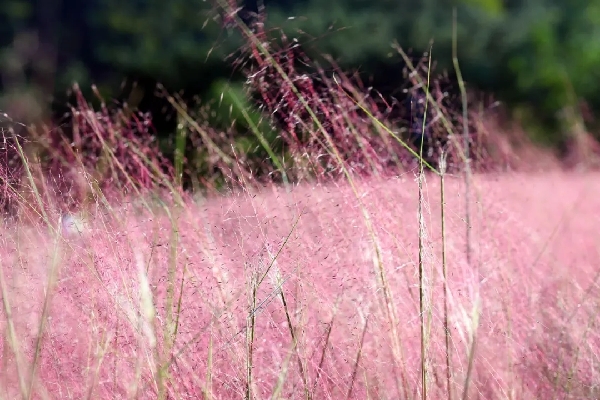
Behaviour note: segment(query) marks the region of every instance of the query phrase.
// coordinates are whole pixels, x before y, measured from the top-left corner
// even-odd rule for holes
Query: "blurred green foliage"
[[[299,28],[315,38],[315,53],[328,52],[340,58],[344,66],[360,68],[376,75],[383,64],[387,71],[394,71],[388,67],[400,62],[388,44],[396,39],[403,48],[413,48],[418,52],[427,51],[430,40],[434,39],[434,57],[440,69],[452,71],[451,55],[452,47],[452,7],[458,7],[458,54],[465,79],[470,87],[493,93],[510,105],[526,114],[535,115],[539,124],[551,130],[558,129],[557,114],[566,106],[577,106],[578,99],[586,100],[596,112],[600,107],[600,2],[579,0],[570,1],[552,0],[425,0],[417,2],[406,0],[328,0],[305,0],[286,12],[272,11],[270,17],[271,26],[284,26],[290,34]],[[376,81],[398,86],[401,74],[387,74]],[[297,16],[293,20],[285,22],[289,15]],[[548,132],[548,139],[553,139],[552,132]]]
[[[550,142],[558,142],[568,127],[559,124],[559,112],[566,107],[576,107],[584,99],[596,113],[600,108],[600,0],[319,0],[272,0],[266,2],[268,27],[282,28],[288,36],[300,38],[311,55],[331,54],[346,68],[358,68],[367,76],[374,76],[374,87],[386,92],[402,85],[401,59],[390,46],[394,40],[417,55],[427,50],[432,39],[439,71],[446,69],[453,75],[451,57],[453,7],[457,7],[459,58],[465,79],[469,87],[493,93],[529,122],[544,128],[542,138]],[[144,98],[152,97],[154,83],[161,82],[170,90],[185,90],[187,96],[200,95],[204,102],[215,100],[224,79],[234,83],[239,77],[225,58],[243,45],[239,36],[222,27],[214,10],[215,1],[195,0],[90,0],[83,2],[73,0],[53,1],[5,0],[0,3],[0,54],[3,78],[0,90],[9,91],[12,82],[6,78],[13,69],[22,65],[31,84],[33,58],[16,63],[15,57],[23,54],[15,40],[28,31],[44,35],[37,51],[53,45],[56,51],[55,93],[62,93],[74,79],[84,87],[95,81],[109,95],[118,96],[122,79],[137,79],[144,90]],[[256,2],[248,2],[249,9],[256,8]],[[258,118],[256,111],[252,111],[252,119]],[[243,119],[233,110],[238,122]]]

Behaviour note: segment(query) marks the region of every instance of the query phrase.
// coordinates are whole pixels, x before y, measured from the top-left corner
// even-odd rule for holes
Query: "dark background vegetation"
[[[358,70],[365,81],[386,96],[394,96],[405,85],[401,58],[391,45],[394,41],[417,56],[428,50],[432,39],[437,72],[447,71],[454,77],[451,60],[453,7],[458,7],[458,54],[468,88],[492,94],[511,110],[510,117],[522,124],[541,143],[559,146],[573,125],[567,116],[584,110],[592,116],[600,107],[600,1],[561,0],[265,0],[267,27],[279,27],[290,37],[297,37],[308,54],[317,58],[323,54],[331,54],[344,70]],[[88,96],[94,83],[104,98],[122,101],[153,114],[154,123],[163,138],[172,135],[177,124],[165,101],[156,96],[156,84],[161,83],[170,92],[182,91],[185,100],[198,99],[205,105],[218,99],[223,81],[235,87],[243,82],[241,74],[233,68],[231,62],[242,44],[239,34],[215,14],[214,2],[201,0],[3,0],[0,4],[0,110],[21,121],[57,119],[66,109],[67,91],[76,81]],[[247,11],[257,11],[258,3],[248,0],[243,5]],[[588,118],[588,131],[596,133],[593,120]]]

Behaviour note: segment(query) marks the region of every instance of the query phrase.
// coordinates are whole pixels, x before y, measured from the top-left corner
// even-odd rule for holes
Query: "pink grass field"
[[[62,238],[43,226],[5,226],[0,233],[3,306],[0,315],[0,399],[20,398],[33,387],[33,398],[147,399],[245,398],[248,388],[248,361],[251,353],[252,376],[250,390],[253,398],[374,399],[420,398],[422,391],[418,264],[418,194],[416,176],[408,174],[394,179],[359,181],[354,194],[349,183],[312,186],[304,183],[288,191],[273,186],[256,193],[241,191],[167,210],[125,205],[95,215],[90,230],[79,237]],[[600,341],[596,318],[600,304],[598,282],[600,271],[600,176],[596,174],[555,173],[475,175],[471,194],[472,262],[467,264],[464,188],[462,178],[446,176],[445,199],[448,302],[452,399],[507,399],[598,398],[600,394]],[[424,279],[428,398],[447,399],[443,312],[442,245],[439,178],[428,174],[424,186]],[[39,349],[33,381],[31,373],[37,345]],[[473,357],[472,374],[468,374],[470,353]],[[253,338],[247,327],[255,319]],[[39,343],[40,321],[45,321]],[[49,302],[45,319],[44,299]]]

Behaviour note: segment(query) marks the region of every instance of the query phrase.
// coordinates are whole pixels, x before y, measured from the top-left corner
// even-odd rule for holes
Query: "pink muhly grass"
[[[398,388],[392,365],[389,319],[385,315],[373,267],[373,251],[352,191],[345,185],[298,186],[288,193],[277,189],[270,193],[243,193],[198,204],[187,202],[174,223],[162,212],[125,206],[114,209],[110,221],[101,216],[92,223],[91,234],[80,242],[56,242],[47,232],[15,227],[4,229],[2,236],[2,269],[6,286],[3,295],[12,301],[12,320],[24,366],[31,357],[50,257],[59,254],[60,266],[40,355],[34,390],[43,397],[129,398],[158,396],[158,372],[162,367],[165,396],[237,398],[245,394],[247,338],[245,334],[250,316],[254,316],[252,390],[258,398],[271,395],[283,375],[281,397],[304,397],[306,387],[313,398],[377,398],[416,390],[420,381],[419,324],[416,264],[417,196],[413,179],[371,180],[358,181],[357,188],[371,213],[400,325],[395,328],[402,337],[407,388]],[[598,340],[593,320],[596,311],[594,263],[599,254],[594,235],[600,204],[587,194],[599,190],[592,175],[580,176],[559,173],[535,176],[474,176],[474,186],[481,191],[480,204],[474,204],[474,257],[482,271],[477,275],[466,264],[462,234],[460,184],[453,178],[446,179],[446,198],[449,326],[452,331],[452,379],[457,391],[466,372],[468,341],[474,303],[480,302],[477,354],[468,395],[483,394],[485,398],[546,398],[555,396],[594,397]],[[429,283],[433,321],[429,339],[430,397],[445,397],[445,369],[441,279]],[[430,198],[424,215],[428,228],[426,268],[441,276],[439,222],[438,183],[430,179],[423,189]],[[15,359],[6,335],[1,343],[4,396],[13,397],[19,385]],[[253,309],[248,309],[248,284],[254,275],[266,277],[256,288]],[[164,330],[168,311],[177,325],[176,336],[166,340],[176,329]],[[172,224],[177,225],[178,239],[173,243]],[[175,260],[172,276],[167,270],[173,256]]]
[[[599,190],[596,174],[499,174],[488,171],[508,166],[512,159],[489,159],[486,146],[494,141],[479,128],[465,143],[473,145],[473,165],[475,173],[470,181],[470,239],[464,238],[464,190],[454,173],[460,166],[460,147],[447,147],[448,171],[444,171],[443,189],[436,173],[413,176],[414,156],[393,129],[403,124],[383,98],[366,92],[360,80],[346,76],[331,60],[335,78],[317,64],[299,67],[309,62],[296,44],[284,38],[280,49],[256,45],[266,32],[242,30],[248,40],[247,88],[280,131],[286,145],[280,165],[273,159],[257,160],[234,145],[232,131],[221,132],[206,125],[176,96],[165,93],[196,151],[206,152],[204,184],[210,194],[196,199],[181,192],[180,178],[154,145],[149,116],[102,105],[97,112],[80,95],[72,111],[73,133],[48,128],[32,139],[33,150],[14,142],[3,155],[20,162],[17,169],[0,162],[3,195],[18,211],[0,229],[0,287],[2,298],[0,355],[2,397],[79,398],[415,398],[426,395],[430,398],[597,398],[597,359],[600,342],[595,327],[598,247],[595,240],[600,204],[591,194]],[[462,126],[465,116],[456,117],[445,105],[444,93],[434,80],[432,106],[438,113],[433,133],[442,137]],[[66,210],[86,219],[84,235],[61,235]],[[421,63],[411,69],[410,84],[422,85],[421,76],[432,68]],[[188,149],[176,171],[192,174],[193,151]],[[280,174],[283,165],[292,184],[278,187]],[[229,188],[224,196],[211,189],[219,186]]]

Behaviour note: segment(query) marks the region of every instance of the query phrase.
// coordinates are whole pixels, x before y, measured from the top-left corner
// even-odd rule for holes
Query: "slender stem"
[[[466,233],[466,253],[468,265],[471,265],[471,232],[470,209],[470,187],[471,175],[469,145],[468,116],[467,99],[467,95],[463,78],[459,65],[457,54],[457,13],[456,6],[453,10],[453,62],[461,94],[462,107],[463,136],[465,171],[464,175],[465,185],[465,211]]]
[[[421,371],[422,399],[425,400],[427,396],[427,339],[425,315],[425,285],[424,262],[424,238],[425,234],[424,230],[423,203],[424,202],[423,193],[424,166],[423,159],[423,148],[426,124],[428,105],[429,101],[426,101],[422,118],[422,125],[420,149],[420,156],[418,184],[419,201],[418,206],[419,238],[418,246],[419,248],[419,290],[420,312],[421,338]],[[429,53],[429,62],[427,74],[427,92],[429,92],[431,61],[431,47]]]
[[[447,297],[448,293],[447,276],[446,248],[445,231],[445,181],[446,159],[446,154],[442,152],[440,160],[440,172],[441,184],[440,188],[441,208],[441,221],[442,243],[442,261],[443,283],[443,289],[444,295],[443,299],[444,305],[444,322],[446,363],[447,396],[447,400],[452,400],[451,375],[451,364],[450,341],[450,333],[448,321],[448,310]]]

